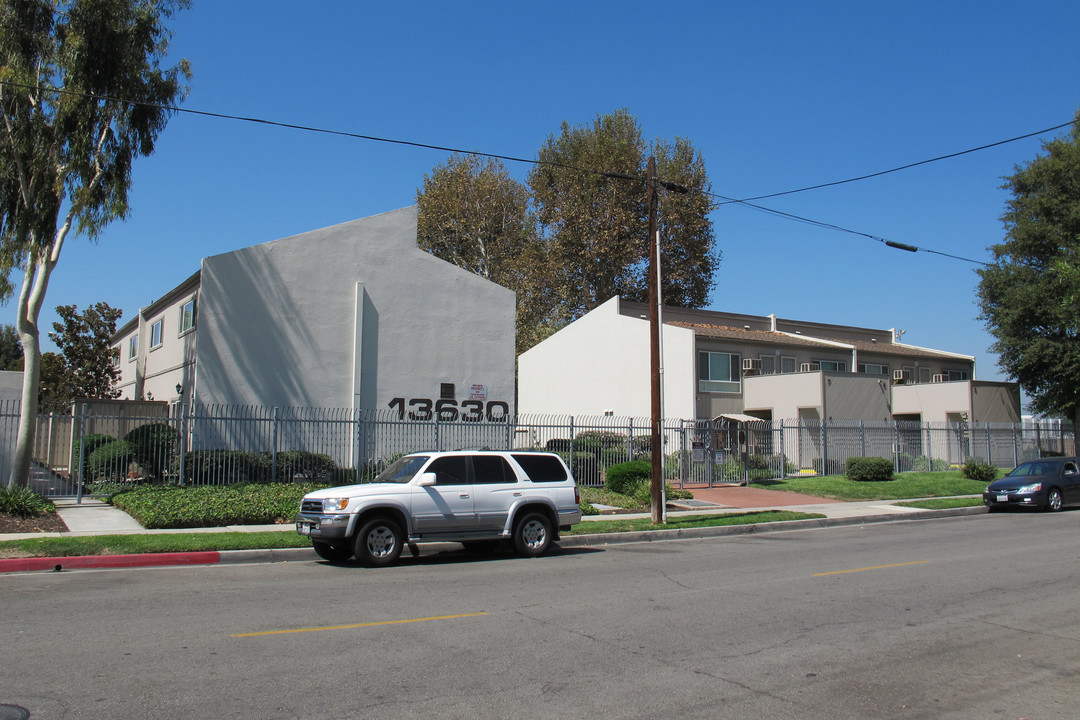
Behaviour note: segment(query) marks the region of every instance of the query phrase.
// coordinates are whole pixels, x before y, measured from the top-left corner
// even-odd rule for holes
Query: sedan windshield
[[[401,457],[390,465],[377,475],[373,482],[378,483],[396,483],[401,484],[408,483],[416,473],[428,460],[429,456],[410,455]]]
[[[1013,477],[1022,476],[1049,475],[1056,475],[1061,463],[1057,461],[1024,462],[1008,474]]]

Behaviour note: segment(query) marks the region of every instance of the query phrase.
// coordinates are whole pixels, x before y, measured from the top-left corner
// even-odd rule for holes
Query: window
[[[761,375],[771,375],[776,373],[776,359],[775,355],[763,355],[758,356],[761,364]]]
[[[467,456],[461,455],[439,457],[426,468],[426,472],[432,472],[436,474],[436,485],[468,485],[467,474]]]
[[[795,373],[797,369],[796,357],[792,356],[782,356],[780,359],[780,373]]]
[[[151,338],[150,349],[154,349],[162,345],[162,340],[163,320],[160,319],[154,323],[151,328]]]
[[[454,383],[440,383],[440,399],[456,399],[456,388]]]
[[[968,374],[966,371],[952,370],[943,370],[942,372],[946,377],[946,381],[963,381],[968,379]]]
[[[128,344],[128,360],[132,361],[136,359],[138,351],[138,336],[134,335],[129,339]]]
[[[567,479],[566,470],[561,462],[556,458],[548,455],[514,454],[513,458],[526,473],[532,482],[560,482]]]
[[[918,383],[929,383],[931,380],[931,373],[929,367],[918,367]]]
[[[703,352],[699,352],[698,369],[699,392],[739,393],[741,388],[740,383],[741,361],[740,355],[720,352]]]
[[[858,372],[861,373],[877,375],[889,375],[889,367],[886,365],[865,363],[867,364],[860,363],[858,366]]]
[[[179,329],[179,334],[183,334],[194,329],[195,321],[195,300],[193,297],[180,308]]]
[[[474,474],[474,483],[480,484],[517,483],[517,477],[507,462],[502,456],[494,455],[476,455],[472,457]]]
[[[818,361],[819,369],[822,371],[837,371],[842,372],[846,371],[846,362],[830,361]]]

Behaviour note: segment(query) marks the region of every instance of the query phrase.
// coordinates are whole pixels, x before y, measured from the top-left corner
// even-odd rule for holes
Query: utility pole
[[[657,172],[655,158],[650,155],[647,166],[647,188],[649,263],[648,272],[651,368],[651,521],[655,524],[662,523],[664,515],[664,492],[661,403],[660,344],[661,325],[658,302],[660,288],[658,283],[660,263],[658,245],[656,241],[657,227]]]

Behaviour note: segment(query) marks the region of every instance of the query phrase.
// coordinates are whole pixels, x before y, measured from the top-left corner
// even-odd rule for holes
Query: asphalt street
[[[31,718],[516,718],[520,717],[683,718],[1074,718],[1080,655],[1077,557],[1080,552],[1080,510],[1057,514],[1013,513],[740,536],[574,548],[540,559],[486,558],[444,548],[378,571],[314,562],[14,574],[0,578],[2,608],[0,703],[28,709]]]

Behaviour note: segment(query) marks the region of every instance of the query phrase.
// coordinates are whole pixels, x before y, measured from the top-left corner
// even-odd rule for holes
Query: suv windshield
[[[408,483],[416,473],[428,460],[430,456],[422,456],[411,455],[402,457],[395,461],[375,477],[373,483],[396,483],[401,484]]]

